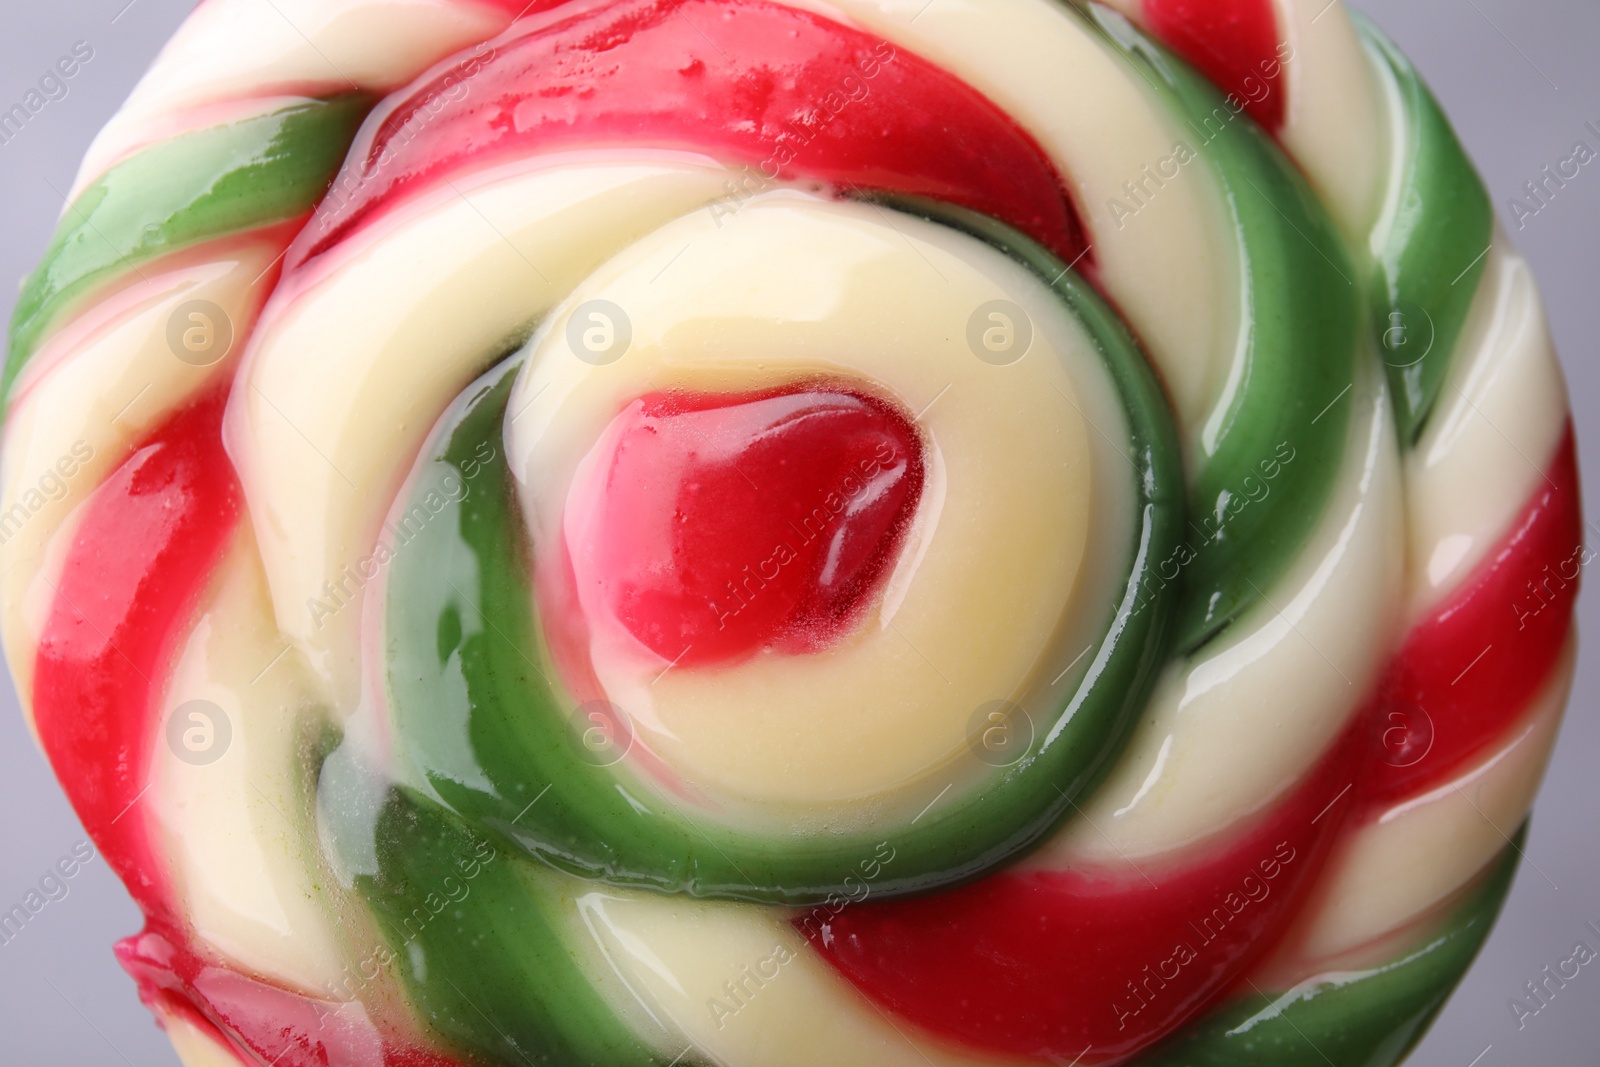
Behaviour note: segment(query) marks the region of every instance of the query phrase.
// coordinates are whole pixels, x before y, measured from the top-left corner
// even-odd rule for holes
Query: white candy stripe
[[[356,898],[346,896],[320,858],[316,838],[300,832],[309,823],[315,784],[307,779],[301,761],[321,718],[296,654],[287,651],[273,624],[253,537],[244,525],[219,565],[208,600],[178,657],[152,747],[151,792],[145,808],[161,853],[167,858],[174,891],[197,936],[240,969],[324,1000],[340,989],[348,960],[365,957],[380,941]],[[208,702],[197,713],[189,701]],[[345,990],[339,1000],[363,990]],[[166,725],[176,713],[179,727]]]
[[[643,390],[755,391],[820,376],[861,382],[886,392],[920,420],[931,458],[929,485],[889,591],[850,640],[811,655],[771,653],[712,671],[679,670],[638,644],[600,605],[586,603],[593,663],[607,697],[628,711],[648,745],[691,785],[724,802],[778,803],[819,816],[835,831],[862,816],[861,800],[938,776],[930,791],[911,793],[909,818],[961,768],[993,775],[967,752],[973,713],[998,699],[1020,701],[1044,722],[1056,658],[1063,626],[1082,635],[1066,658],[1079,654],[1116,601],[1110,588],[1090,601],[1076,583],[1093,513],[1132,517],[1132,471],[1115,443],[1127,440],[1120,402],[1093,343],[1040,280],[1008,257],[973,238],[919,219],[785,192],[755,198],[731,220],[697,212],[648,236],[588,279],[539,333],[525,376],[511,399],[507,449],[523,491],[537,559],[560,561],[563,538],[580,566],[593,532],[574,527],[574,496],[602,492],[604,482],[587,469],[614,414]],[[632,345],[617,362],[593,367],[568,348],[570,311],[596,299],[622,307],[632,323]],[[1020,304],[1034,334],[1027,356],[1004,368],[985,363],[969,345],[969,322],[995,299]],[[1093,567],[1116,574],[1128,535],[1100,541]],[[1094,411],[1098,432],[1079,414]],[[1107,484],[1090,481],[1096,465]]]
[[[1321,522],[1295,563],[1255,606],[1195,660],[1167,672],[1111,774],[1084,807],[1085,818],[1069,823],[1054,842],[1026,862],[1048,866],[1146,856],[1186,848],[1276,802],[1320,760],[1365,698],[1390,650],[1394,634],[1384,621],[1397,617],[1403,558],[1403,512],[1397,451],[1387,390],[1369,361],[1364,360],[1355,391],[1328,415],[1353,419],[1345,461]],[[1279,476],[1297,476],[1291,461]]]
[[[1279,85],[1287,90],[1285,122],[1279,138],[1282,145],[1299,164],[1355,250],[1360,250],[1379,212],[1389,156],[1385,132],[1388,121],[1369,58],[1347,10],[1339,0],[1274,0],[1282,40],[1294,51]]]
[[[1476,570],[1538,490],[1568,422],[1566,390],[1536,287],[1526,264],[1497,229],[1485,271],[1434,412],[1420,441],[1404,457],[1407,513],[1407,569],[1405,615],[1413,624],[1427,618]],[[1440,908],[1488,863],[1529,810],[1565,707],[1573,668],[1571,646],[1541,693],[1491,757],[1445,786],[1397,804],[1378,823],[1345,833],[1316,899],[1270,963],[1275,985],[1343,963],[1354,953],[1380,954],[1398,948],[1421,918]],[[1464,800],[1469,782],[1488,799]]]
[[[237,380],[225,424],[225,438],[241,478],[267,569],[280,629],[336,688],[341,707],[353,701],[358,616],[328,584],[354,591],[346,574],[372,555],[383,516],[426,435],[459,390],[528,335],[536,320],[609,256],[662,223],[710,202],[723,192],[724,168],[663,160],[653,163],[567,163],[443,191],[369,227],[314,268],[312,278],[287,282],[268,305]]]
[[[1323,961],[1358,947],[1416,919],[1471,881],[1508,846],[1508,841],[1527,816],[1555,742],[1576,666],[1574,638],[1526,714],[1488,749],[1488,755],[1427,792],[1398,803],[1345,834],[1319,880],[1316,895],[1286,945],[1301,956],[1309,974]]]
[[[1498,545],[1539,487],[1567,425],[1568,398],[1538,292],[1525,260],[1510,248],[1503,234],[1497,234],[1473,308],[1426,432],[1406,460],[1410,550],[1408,599],[1411,618],[1422,618],[1477,569],[1487,552]]]
[[[1364,247],[1366,235],[1378,213],[1388,155],[1382,136],[1387,118],[1359,36],[1344,5],[1336,0],[1272,0],[1276,18],[1276,40],[1290,49],[1275,91],[1286,94],[1280,144],[1298,163],[1354,247]],[[1107,0],[1107,5],[1147,29],[1142,0]]]
[[[183,1016],[161,1012],[161,1022],[184,1067],[239,1067],[246,1062],[231,1049],[219,1044],[212,1034],[202,1030]]]
[[[1177,121],[1143,81],[1095,32],[1053,0],[833,0],[837,8],[868,29],[948,69],[994,101],[1043,145],[1069,185],[1092,247],[1096,279],[1142,339],[1158,367],[1188,439],[1193,440],[1220,395],[1238,345],[1238,250],[1214,177],[1203,165],[1187,164],[1177,177],[1157,187],[1144,172],[1171,158],[1178,143],[1197,149],[1194,132]],[[1131,219],[1114,210],[1112,201],[1133,204],[1124,183],[1145,184],[1152,192]]]
[[[54,570],[45,564],[72,511],[120,464],[137,441],[165,422],[171,411],[231,372],[265,294],[261,277],[279,253],[281,242],[245,237],[199,247],[147,266],[144,275],[89,308],[74,322],[47,341],[22,379],[4,426],[3,493],[0,497],[0,579],[6,654],[26,711],[31,717],[31,683],[37,640],[53,597]],[[211,302],[229,318],[236,344],[209,366],[196,366],[179,358],[168,339],[179,308],[197,299]]]
[[[269,106],[247,107],[255,115],[271,111],[270,98],[283,95],[331,95],[353,91],[385,92],[402,85],[446,56],[497,33],[509,23],[510,15],[464,0],[205,0],[183,24],[123,106],[91,145],[74,185],[73,195],[135,150],[175,135],[174,121],[186,130],[209,124],[190,120],[189,112],[222,102],[260,100]]]
[[[999,1067],[1015,1061],[957,1049],[906,1020],[894,1018],[863,999],[817,955],[776,909],[604,890],[580,895],[577,905],[587,930],[616,974],[658,1021],[682,1033],[684,1041],[720,1067]]]
[[[1103,5],[1116,11],[1136,24],[1144,25],[1143,12],[1143,0],[1102,0]]]

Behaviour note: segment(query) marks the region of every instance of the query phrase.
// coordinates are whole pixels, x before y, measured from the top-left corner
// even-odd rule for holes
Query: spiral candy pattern
[[[1418,73],[1379,31],[1342,8],[1293,0],[930,3],[921,0],[204,0],[90,151],[54,240],[19,298],[8,347],[0,534],[6,652],[39,740],[83,821],[148,918],[116,951],[188,1064],[970,1067],[1036,1063],[1373,1067],[1402,1060],[1472,960],[1505,897],[1572,678],[1571,612],[1585,553],[1568,401],[1529,270],[1496,229],[1485,190]]]

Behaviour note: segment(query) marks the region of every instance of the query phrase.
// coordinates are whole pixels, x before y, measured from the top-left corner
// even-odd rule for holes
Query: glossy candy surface
[[[1573,672],[1572,607],[1587,554],[1567,398],[1528,268],[1495,231],[1485,189],[1418,73],[1374,26],[1320,0],[922,5],[889,0],[279,0],[270,20],[244,0],[205,0],[91,151],[60,229],[18,302],[8,347],[0,563],[7,655],[44,750],[86,827],[148,918],[117,953],[189,1067],[527,1064],[566,1067],[1002,1067],[1054,1063],[1162,1067],[1398,1064],[1470,964],[1503,901]]]
[[[864,600],[873,595],[922,493],[924,470],[921,443],[907,416],[871,399],[819,388],[768,397],[648,395],[632,403],[608,427],[587,486],[570,506],[565,520],[575,585],[648,650],[683,667],[711,665],[769,648],[793,655],[822,649],[854,623]]]

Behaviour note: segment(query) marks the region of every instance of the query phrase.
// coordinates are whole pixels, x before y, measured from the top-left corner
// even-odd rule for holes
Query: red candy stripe
[[[1575,442],[1570,423],[1537,489],[1504,540],[1440,607],[1413,629],[1379,685],[1373,739],[1380,760],[1369,779],[1366,799],[1372,806],[1386,806],[1407,795],[1425,792],[1444,781],[1512,727],[1548,680],[1568,636],[1585,553]]]
[[[1039,146],[993,103],[948,72],[879,38],[806,12],[758,0],[591,0],[570,3],[521,20],[494,42],[418,82],[408,93],[377,108],[357,139],[345,169],[287,259],[290,270],[316,256],[394,203],[461,174],[532,156],[590,147],[692,151],[747,170],[728,197],[727,210],[775,181],[814,180],[839,187],[935,198],[985,212],[1025,231],[1070,262],[1085,251],[1082,230],[1055,170]]]
[[[819,953],[868,998],[929,1031],[987,1052],[1091,1065],[1118,1063],[1159,1040],[1224,994],[1285,929],[1310,886],[1349,803],[1338,804],[1360,759],[1360,739],[1353,731],[1299,788],[1257,825],[1222,846],[1210,842],[1184,863],[1111,871],[1088,868],[1000,873],[950,893],[849,906],[825,921],[803,915],[796,923]]]
[[[240,489],[219,438],[225,393],[219,391],[178,414],[136,449],[93,495],[65,562],[52,608],[38,646],[33,695],[37,727],[46,753],[88,832],[149,917],[170,920],[173,914],[161,863],[148,838],[145,820],[133,807],[144,792],[170,663],[240,514]]]
[[[1286,108],[1277,22],[1272,0],[1144,0],[1143,16],[1150,31],[1185,58],[1225,92],[1234,95],[1256,122],[1274,134],[1282,127]]]
[[[609,454],[575,514],[569,506],[568,549],[578,569],[576,577],[639,642],[681,669],[733,661],[772,647],[794,655],[821,650],[847,631],[878,586],[921,493],[924,474],[921,441],[908,415],[886,401],[820,385],[751,395],[675,393],[646,395],[619,413],[604,438]]]
[[[220,426],[227,393],[221,389],[179,413],[137,447],[91,498],[64,564],[37,654],[33,692],[36,723],[47,756],[88,832],[146,914],[147,931],[118,945],[118,955],[149,1006],[190,1020],[225,1043],[224,1030],[279,1067],[448,1067],[449,1061],[381,1039],[372,1020],[329,1016],[327,1005],[206,961],[187,939],[187,928],[168,885],[165,863],[139,805],[147,790],[153,745],[161,742],[163,705],[170,668],[241,516],[241,490],[222,444]]]
[[[274,1067],[457,1067],[457,1061],[403,1039],[396,1040],[358,1004],[347,1005],[310,998],[202,959],[190,944],[152,928],[117,945],[117,958],[138,984],[142,1000],[155,1012],[183,1017],[224,1044],[238,1043]]]

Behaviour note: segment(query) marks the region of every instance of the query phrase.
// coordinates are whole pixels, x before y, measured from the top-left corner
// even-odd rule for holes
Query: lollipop
[[[116,951],[188,1065],[632,1065],[1395,1064],[1470,964],[1504,898],[1572,677],[1571,608],[1585,555],[1566,395],[1528,269],[1497,232],[1484,189],[1419,76],[1376,28],[1316,2],[923,5],[899,0],[250,3],[206,0],[91,150],[55,240],[18,301],[6,371],[3,572],[7,655],[40,740],[86,827],[148,917]]]

